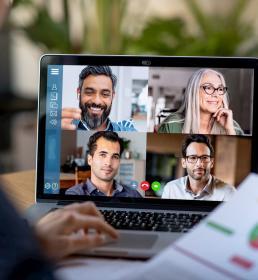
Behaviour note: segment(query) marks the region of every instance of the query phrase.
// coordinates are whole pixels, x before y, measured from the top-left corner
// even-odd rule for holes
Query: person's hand
[[[71,130],[76,130],[76,126],[71,122],[75,119],[80,120],[81,118],[81,109],[79,108],[63,108],[62,111],[61,118],[62,116],[61,125],[62,129]]]
[[[232,110],[224,108],[219,108],[214,114],[213,116],[220,125],[225,128],[227,134],[230,135],[235,135],[236,133],[234,128],[233,119],[233,114]]]
[[[89,249],[103,244],[107,235],[114,239],[118,238],[118,234],[116,230],[104,221],[103,217],[92,202],[86,202],[84,203],[75,203],[58,210],[51,212],[42,218],[35,226],[36,234],[44,251],[49,258],[56,260],[82,250]]]

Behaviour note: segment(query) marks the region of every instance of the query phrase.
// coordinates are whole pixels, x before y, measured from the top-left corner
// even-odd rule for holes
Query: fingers
[[[61,125],[62,129],[71,130],[75,130],[76,128],[76,126],[71,122],[75,119],[80,120],[81,116],[81,109],[77,108],[63,108],[62,111],[62,118]]]
[[[220,108],[213,116],[220,125],[225,129],[227,134],[230,135],[235,135],[236,133],[234,127],[233,118],[233,114],[232,110],[223,108]]]
[[[88,249],[103,244],[105,240],[105,236],[109,236],[114,239],[118,238],[118,232],[111,226],[105,222],[102,216],[93,203],[90,202],[80,203],[70,205],[52,212],[48,214],[37,223],[35,228],[37,236],[44,249],[48,254],[49,256],[57,259],[79,251],[84,249]]]
[[[215,112],[213,116],[216,120],[219,123],[223,126],[228,126],[232,121],[232,111],[228,109],[222,108],[219,109]]]
[[[90,202],[85,202],[83,203],[74,203],[49,213],[47,215],[40,219],[41,220],[37,223],[40,225],[44,225],[51,226],[53,223],[57,226],[52,228],[52,231],[55,227],[60,232],[64,232],[64,231],[68,233],[74,231],[74,229],[70,227],[72,222],[76,222],[77,217],[76,214],[79,214],[86,217],[92,216],[104,221],[104,219],[102,215],[97,209],[94,203]]]
[[[51,212],[46,215],[39,220],[38,223],[39,225],[43,224],[51,227],[52,223],[54,223],[57,225],[56,229],[63,229],[57,224],[62,223],[64,223],[66,219],[69,219],[69,212],[71,215],[74,211],[74,213],[78,213],[84,215],[91,215],[99,218],[103,220],[104,220],[103,216],[102,215],[97,209],[94,203],[92,202],[85,202],[83,203],[73,203],[69,205]],[[56,227],[52,227],[53,230]],[[66,214],[63,213],[65,212]]]
[[[74,124],[72,124],[73,119],[62,119],[61,124],[61,128],[67,130],[76,130],[76,125]]]
[[[81,109],[79,108],[63,108],[62,111],[62,118],[78,119],[82,118],[81,117]]]
[[[64,213],[64,217],[62,221],[63,224],[64,234],[69,234],[73,232],[77,232],[77,231],[82,229],[87,231],[90,229],[92,229],[100,233],[104,233],[112,237],[113,238],[117,238],[118,234],[116,230],[104,221],[98,217],[86,215],[83,215],[79,213],[70,211],[72,212],[70,212]]]
[[[47,255],[49,257],[52,259],[57,260],[69,255],[85,250],[88,250],[93,248],[104,244],[106,239],[104,235],[96,233],[97,234],[92,234],[88,235],[83,232],[77,232],[79,233],[75,233],[68,235],[64,235],[56,236],[50,241],[52,242],[48,242],[40,243],[43,245],[44,251]]]
[[[83,250],[88,250],[93,248],[104,244],[106,239],[105,240],[105,235],[96,233],[97,234],[77,234],[65,237],[65,241],[67,252],[66,250],[66,255],[75,253],[79,252]]]
[[[232,116],[232,110],[227,109],[223,108],[219,108],[214,114],[213,117],[218,119],[223,116]]]
[[[87,218],[87,224],[86,229],[93,229],[100,233],[104,233],[109,235],[110,236],[115,239],[118,238],[118,232],[110,225],[101,219],[94,217],[91,216]]]

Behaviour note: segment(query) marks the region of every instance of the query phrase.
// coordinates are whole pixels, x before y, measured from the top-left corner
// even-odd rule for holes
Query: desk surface
[[[10,199],[17,208],[22,211],[29,207],[30,206],[35,202],[35,171],[31,170],[29,171],[25,171],[13,173],[3,174],[0,175],[0,179],[3,183],[3,187],[5,192]]]
[[[0,179],[4,184],[4,190],[7,194],[12,202],[15,204],[18,209],[22,211],[32,205],[35,201],[35,173],[34,169],[29,171],[25,171],[12,173],[2,174],[0,175]],[[74,181],[73,184],[69,184],[69,186],[75,184],[75,175],[73,174],[61,173],[61,180],[64,182],[69,180]]]

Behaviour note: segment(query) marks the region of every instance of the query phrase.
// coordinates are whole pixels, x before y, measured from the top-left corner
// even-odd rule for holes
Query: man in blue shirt
[[[111,68],[108,66],[86,66],[81,72],[79,76],[79,85],[77,89],[77,92],[79,100],[79,108],[63,108],[62,113],[62,128],[72,130],[79,129],[83,130],[112,131],[136,131],[131,120],[124,120],[116,122],[112,122],[109,117],[111,111],[113,99],[115,95],[115,88],[117,80],[116,76],[112,72]]]
[[[74,186],[68,189],[66,192],[67,195],[79,195],[102,196],[125,197],[142,197],[136,190],[132,188],[118,183],[114,178],[116,175],[120,165],[120,157],[123,151],[123,143],[121,139],[116,132],[104,131],[100,131],[95,133],[90,137],[88,145],[89,151],[88,159],[88,163],[91,168],[91,178],[85,182]]]

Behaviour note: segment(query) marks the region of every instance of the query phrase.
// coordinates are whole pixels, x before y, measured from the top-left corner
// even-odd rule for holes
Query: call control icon
[[[153,183],[152,181],[151,187],[154,192],[156,192],[160,190],[161,185],[158,181],[154,181]]]
[[[150,187],[150,186],[149,182],[145,181],[144,181],[142,182],[141,182],[140,186],[143,191],[147,191]]]
[[[133,179],[130,183],[131,188],[136,189],[137,189],[138,185],[138,182],[134,180]]]
[[[49,182],[46,182],[45,185],[45,189],[48,189],[46,190],[50,189],[51,185]]]

